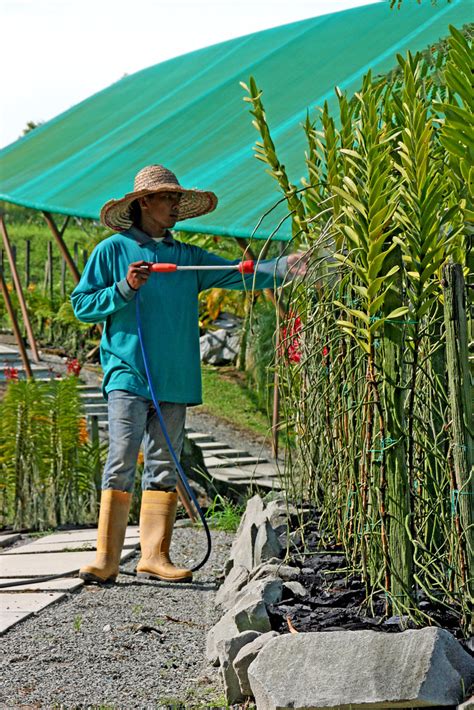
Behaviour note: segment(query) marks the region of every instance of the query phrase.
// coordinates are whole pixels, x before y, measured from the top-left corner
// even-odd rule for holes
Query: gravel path
[[[144,710],[162,708],[225,708],[223,690],[217,669],[209,666],[204,654],[207,630],[220,618],[214,599],[219,577],[229,551],[233,535],[213,530],[213,552],[205,567],[197,572],[192,583],[175,585],[147,580],[141,581],[131,576],[120,574],[116,585],[106,588],[88,586],[13,628],[1,640],[0,703],[2,710],[49,708],[57,710],[91,708],[98,710]],[[204,531],[191,528],[176,528],[173,538],[172,555],[177,564],[190,563],[190,559],[198,560],[205,553]],[[124,569],[132,571],[136,564],[137,558],[125,564]]]

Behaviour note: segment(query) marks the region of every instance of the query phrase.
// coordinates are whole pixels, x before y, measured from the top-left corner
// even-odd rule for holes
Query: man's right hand
[[[127,283],[133,290],[137,290],[145,284],[151,273],[149,269],[151,262],[141,261],[130,263],[126,277]]]

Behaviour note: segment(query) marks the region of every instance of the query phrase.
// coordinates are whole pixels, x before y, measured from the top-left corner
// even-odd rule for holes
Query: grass
[[[203,391],[203,404],[197,409],[223,420],[235,427],[261,438],[269,438],[271,425],[266,415],[261,411],[257,409],[256,397],[246,384],[245,374],[232,367],[216,367],[209,365],[202,365]]]
[[[234,532],[237,530],[240,520],[245,508],[245,505],[238,505],[218,494],[214,499],[211,505],[206,512],[206,518],[210,526],[214,529],[222,530],[228,532]]]

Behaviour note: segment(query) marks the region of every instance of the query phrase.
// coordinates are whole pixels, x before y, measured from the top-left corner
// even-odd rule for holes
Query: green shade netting
[[[219,205],[214,213],[176,225],[180,230],[249,238],[262,215],[281,197],[276,184],[265,171],[263,164],[254,158],[252,148],[257,138],[240,83],[253,75],[264,92],[264,102],[274,141],[292,181],[298,183],[306,171],[304,161],[305,137],[301,125],[308,110],[327,102],[335,108],[335,84],[351,94],[360,88],[363,76],[370,68],[376,76],[394,67],[396,54],[420,50],[448,34],[449,23],[459,27],[472,19],[472,0],[455,0],[434,6],[427,0],[420,6],[413,0],[405,0],[400,10],[389,10],[388,1],[289,24],[214,45],[164,62],[124,78],[82,102],[0,151],[0,199],[35,209],[96,219],[103,203],[131,191],[135,174],[146,164],[161,163],[174,170],[183,186],[214,190],[219,197]],[[254,236],[264,238],[271,234],[286,212],[284,204],[264,219]],[[291,223],[288,218],[278,230],[277,239],[291,238]]]

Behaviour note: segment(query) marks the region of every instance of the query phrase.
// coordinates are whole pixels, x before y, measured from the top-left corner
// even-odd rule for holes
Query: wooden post
[[[61,253],[66,261],[68,267],[76,284],[80,281],[80,275],[78,269],[63,239],[63,235],[69,222],[69,216],[65,221],[63,227],[59,230],[52,216],[49,212],[44,211],[43,214],[46,221],[53,235],[59,246]]]
[[[458,264],[449,264],[443,269],[444,305],[444,317],[446,333],[446,358],[452,433],[452,454],[457,490],[452,492],[453,497],[452,506],[454,515],[459,511],[460,522],[464,533],[464,541],[460,541],[464,549],[466,570],[465,580],[472,597],[474,596],[474,492],[473,447],[472,389],[469,375],[465,289],[462,266]]]
[[[61,258],[61,262],[60,283],[60,294],[63,299],[65,297],[66,289],[65,283],[66,269],[66,262],[64,258]]]
[[[31,240],[27,238],[25,245],[25,287],[28,288],[30,284],[30,277],[31,255]]]
[[[197,520],[197,516],[192,506],[192,503],[187,491],[180,479],[178,477],[177,484],[177,493],[189,517],[193,523]]]
[[[0,216],[0,227],[2,234],[4,247],[9,261],[13,281],[18,297],[25,327],[26,329],[28,340],[33,356],[34,362],[40,362],[40,358],[28,313],[27,307],[18,273],[14,259],[12,250],[3,216]]]
[[[53,259],[52,242],[48,241],[47,246],[47,259],[48,267],[47,265],[48,277],[48,283],[49,297],[51,301],[53,300],[54,290],[53,285],[54,287],[53,278],[54,274],[53,265]]]
[[[18,322],[3,275],[3,269],[0,269],[0,287],[12,325],[13,330],[25,371],[27,379],[33,379],[33,375],[31,366],[19,327]]]

